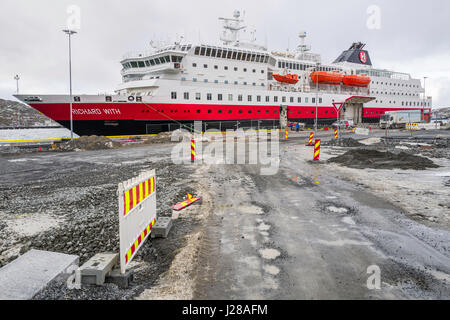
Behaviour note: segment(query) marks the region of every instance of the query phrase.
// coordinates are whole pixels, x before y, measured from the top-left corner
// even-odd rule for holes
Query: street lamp
[[[15,75],[14,80],[16,80],[16,94],[19,94],[19,81],[20,79],[19,75]]]
[[[316,98],[315,100],[316,104],[315,117],[315,135],[317,131],[318,119],[318,99],[319,81],[319,74],[317,73],[316,82]],[[320,62],[317,62],[317,65],[316,72],[320,72],[319,71],[320,65]]]
[[[71,137],[71,141],[73,141],[73,125],[72,106],[72,100],[73,102],[72,95],[72,80],[71,61],[71,36],[77,33],[78,32],[71,30],[67,29],[62,31],[68,35],[69,43],[69,71],[70,91],[70,123]]]

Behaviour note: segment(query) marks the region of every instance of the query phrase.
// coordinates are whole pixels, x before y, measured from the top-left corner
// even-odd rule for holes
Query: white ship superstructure
[[[75,131],[82,134],[94,133],[98,134],[147,133],[168,130],[171,124],[188,124],[200,119],[212,127],[223,129],[236,126],[273,125],[279,118],[280,107],[287,108],[289,121],[312,123],[317,118],[319,123],[329,123],[337,120],[333,103],[345,103],[342,117],[356,123],[377,121],[384,112],[394,110],[421,109],[425,119],[431,110],[431,97],[425,97],[421,82],[407,74],[373,68],[369,54],[362,43],[355,43],[332,63],[322,63],[320,54],[312,53],[306,42],[306,32],[300,32],[300,43],[295,53],[272,51],[255,43],[254,39],[247,41],[240,39],[240,33],[245,27],[238,11],[230,18],[222,18],[224,29],[220,45],[178,42],[144,52],[135,52],[125,55],[121,62],[123,83],[119,85],[114,95],[100,95],[96,96],[82,95],[74,97],[74,111]],[[65,108],[69,105],[68,96],[18,95],[17,97],[67,127],[69,115]]]

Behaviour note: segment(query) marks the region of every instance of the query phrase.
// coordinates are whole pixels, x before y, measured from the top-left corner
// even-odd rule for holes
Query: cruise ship
[[[299,32],[299,44],[294,52],[269,51],[265,46],[256,44],[255,39],[241,39],[242,32],[246,27],[239,11],[235,11],[232,18],[218,18],[224,24],[219,45],[200,43],[186,43],[181,40],[169,45],[152,46],[147,52],[132,52],[125,55],[121,62],[122,83],[117,87],[114,94],[84,95],[73,95],[72,110],[74,132],[80,135],[134,135],[155,133],[181,128],[192,128],[194,121],[202,120],[204,130],[213,129],[221,130],[254,127],[275,127],[279,125],[281,111],[287,116],[288,121],[312,124],[317,120],[319,124],[329,124],[337,120],[337,115],[333,104],[344,103],[339,116],[344,119],[353,120],[355,124],[377,122],[386,111],[397,110],[421,110],[423,119],[427,120],[431,114],[432,98],[426,97],[420,79],[413,79],[409,74],[373,68],[370,56],[363,43],[355,42],[332,63],[323,63],[320,55],[312,52],[310,46],[306,44],[306,32]],[[33,93],[14,96],[65,127],[70,128],[70,95],[44,95]]]

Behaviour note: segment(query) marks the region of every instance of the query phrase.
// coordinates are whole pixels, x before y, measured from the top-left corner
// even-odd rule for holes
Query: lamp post
[[[70,123],[71,137],[71,141],[73,141],[73,124],[72,105],[72,100],[73,102],[72,93],[72,85],[71,56],[71,36],[77,33],[78,32],[71,30],[67,29],[62,31],[68,35],[69,43],[69,72],[70,92]]]
[[[422,110],[423,120],[425,120],[424,108],[427,100],[426,97],[426,79],[428,79],[428,77],[424,77],[424,101],[422,106]]]
[[[14,78],[15,81],[16,79],[16,94],[19,94],[19,82],[20,78],[19,75],[16,75]]]
[[[318,99],[319,81],[319,74],[317,74],[316,81],[316,98],[315,100],[316,104],[315,117],[315,136],[317,132],[318,118]],[[320,64],[320,62],[317,62],[317,65],[316,72],[319,72]]]

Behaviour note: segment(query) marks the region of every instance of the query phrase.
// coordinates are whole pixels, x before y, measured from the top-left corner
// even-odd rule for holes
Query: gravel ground
[[[0,157],[1,166],[0,175],[4,178],[0,183],[0,267],[32,248],[79,255],[81,265],[97,252],[115,252],[119,251],[117,184],[139,174],[142,170],[155,169],[157,176],[157,207],[159,216],[169,216],[173,213],[170,205],[182,200],[188,191],[196,195],[196,185],[190,178],[193,169],[188,166],[176,166],[168,158],[156,157],[151,147],[139,147],[116,150],[39,155],[15,157]],[[82,290],[68,290],[65,284],[56,282],[38,295],[35,299],[131,299],[150,286],[160,275],[168,269],[177,252],[184,244],[184,237],[194,231],[198,223],[195,219],[180,218],[174,225],[169,238],[162,241],[157,239],[147,241],[134,260],[132,267],[135,271],[135,280],[131,289],[123,290],[111,284],[101,287],[83,286]],[[161,146],[159,150],[169,150],[170,146]],[[22,176],[17,176],[15,172],[21,172]],[[43,222],[37,225],[36,220]]]

